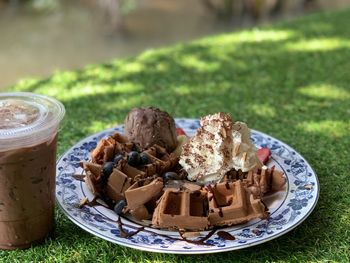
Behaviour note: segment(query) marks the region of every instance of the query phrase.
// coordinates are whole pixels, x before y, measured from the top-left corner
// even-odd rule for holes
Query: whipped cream
[[[196,135],[184,144],[179,163],[185,169],[188,174],[188,180],[195,181],[202,183],[213,182],[219,182],[230,169],[240,169],[244,172],[259,167],[262,165],[257,156],[255,146],[251,143],[250,136],[250,131],[246,124],[241,122],[233,122],[230,116],[222,112],[203,117],[200,121],[201,126],[197,131]]]
[[[255,168],[261,168],[262,164],[257,155],[257,149],[252,143],[250,138],[251,134],[250,130],[246,124],[238,121],[233,124],[232,139],[233,149],[231,163],[231,167],[237,170],[242,170],[242,172],[246,172]]]

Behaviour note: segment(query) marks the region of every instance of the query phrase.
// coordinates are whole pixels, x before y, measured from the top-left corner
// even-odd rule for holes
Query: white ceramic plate
[[[56,193],[56,198],[60,207],[70,220],[92,234],[117,244],[142,250],[155,252],[181,254],[197,254],[221,252],[239,249],[263,243],[285,234],[297,226],[307,218],[315,207],[319,194],[319,184],[316,174],[306,160],[292,148],[284,143],[272,137],[257,131],[252,131],[252,140],[257,147],[269,147],[272,152],[272,157],[267,166],[274,166],[283,171],[288,179],[285,190],[274,194],[264,200],[268,207],[271,215],[268,220],[253,220],[248,223],[220,229],[230,233],[236,240],[226,240],[215,234],[205,241],[205,245],[199,245],[178,240],[179,236],[178,232],[157,230],[149,227],[128,238],[121,237],[117,222],[118,217],[113,211],[101,206],[77,208],[80,200],[86,197],[90,200],[94,199],[93,195],[84,183],[73,178],[73,174],[82,174],[82,170],[79,165],[80,160],[89,160],[91,150],[95,148],[98,141],[102,138],[116,131],[123,132],[123,126],[119,126],[112,129],[106,130],[88,137],[82,140],[67,151],[59,160],[57,164]],[[176,119],[177,126],[183,128],[188,135],[193,135],[199,126],[199,121],[195,119]],[[126,232],[133,232],[141,226],[122,216],[121,221],[129,227],[123,227]],[[209,232],[203,231],[201,235],[205,236]]]

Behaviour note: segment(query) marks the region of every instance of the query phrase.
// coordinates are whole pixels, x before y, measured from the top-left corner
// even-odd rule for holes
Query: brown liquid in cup
[[[41,241],[48,235],[53,228],[54,223],[55,189],[56,155],[57,133],[50,140],[33,146],[5,151],[0,152],[0,249],[7,249],[25,248],[29,247],[34,243]]]

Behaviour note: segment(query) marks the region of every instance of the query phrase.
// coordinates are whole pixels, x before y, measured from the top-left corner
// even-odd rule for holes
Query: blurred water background
[[[259,24],[264,24],[283,19],[287,19],[313,12],[344,8],[350,6],[350,0],[198,0],[24,0],[0,0],[0,91],[15,83],[20,79],[31,77],[45,77],[56,71],[80,68],[88,64],[110,61],[115,58],[128,56],[137,54],[147,49],[163,46],[182,41],[187,41],[200,37],[213,34],[241,29]]]

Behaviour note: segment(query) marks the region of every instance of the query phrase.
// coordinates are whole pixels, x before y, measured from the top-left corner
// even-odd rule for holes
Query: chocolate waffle
[[[134,217],[139,220],[144,220],[152,218],[152,215],[155,208],[157,199],[162,195],[163,191],[163,182],[162,178],[158,177],[154,179],[148,178],[145,180],[141,180],[136,182],[126,190],[124,194],[126,199],[127,207],[125,211],[130,213]]]
[[[243,187],[243,183],[239,180],[238,181],[229,183],[229,182],[216,184],[213,186],[209,185],[205,188],[208,190],[209,210],[209,215],[208,217],[211,225],[219,226],[224,225],[228,225],[226,226],[242,223],[257,218],[267,218],[268,216],[267,209],[260,199],[256,199]]]
[[[240,170],[239,171],[232,169],[225,175],[224,180],[226,182],[234,182],[238,180],[242,182],[244,187],[250,192],[252,193],[255,198],[261,198],[265,195],[282,189],[286,182],[286,178],[281,171],[275,169],[275,167],[269,168],[266,166],[262,166],[261,169],[257,169],[249,171],[244,173]]]
[[[163,179],[162,175],[169,171],[178,171],[178,162],[183,142],[179,140],[178,146],[172,153],[168,153],[165,148],[155,144],[141,152],[134,143],[129,141],[125,136],[119,133],[115,133],[110,136],[101,140],[91,154],[92,158],[91,162],[82,162],[81,165],[86,172],[85,181],[95,196],[101,197],[111,207],[121,200],[126,200],[126,207],[121,211],[130,215],[137,220],[152,220],[152,225],[158,228],[163,228],[196,231],[211,228],[215,226],[234,225],[258,218],[268,218],[267,208],[260,199],[267,193],[280,190],[285,183],[283,173],[272,168],[263,167],[245,173],[233,169],[227,172],[222,183],[204,186],[184,179],[176,180]],[[128,157],[130,153],[138,150],[140,155],[147,156],[147,163],[132,166]],[[113,166],[107,176],[104,171],[107,163]]]
[[[208,206],[207,191],[183,191],[170,188],[165,190],[164,194],[161,197],[153,215],[152,224],[157,227],[162,228],[180,229],[189,230],[202,230],[208,228],[209,224],[208,217]]]
[[[139,206],[144,205],[153,198],[158,198],[163,187],[161,178],[155,179],[159,176],[175,167],[178,163],[178,153],[172,153],[168,154],[164,148],[157,145],[154,145],[140,153],[148,157],[148,163],[143,165],[139,165],[135,167],[128,164],[128,154],[132,151],[137,150],[136,145],[128,141],[126,137],[119,133],[115,133],[107,138],[101,140],[91,154],[92,158],[91,162],[82,162],[81,165],[86,172],[85,181],[94,195],[109,199],[115,202],[126,198],[128,211],[140,210]],[[103,165],[114,160],[115,156],[119,156],[123,157],[118,162],[114,164],[113,170],[109,176],[103,175]],[[151,187],[156,185],[156,189]]]
[[[155,210],[153,216],[152,224],[157,227],[162,228],[172,228],[190,230],[197,230],[209,228],[211,226],[218,226],[239,224],[257,218],[268,218],[267,209],[260,199],[255,199],[253,195],[244,187],[242,182],[239,180],[235,182],[229,182],[212,185],[208,185],[202,189],[197,191],[181,190],[170,188],[166,189]]]

